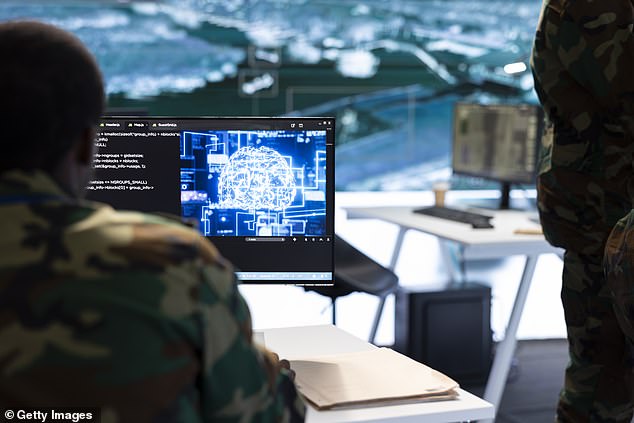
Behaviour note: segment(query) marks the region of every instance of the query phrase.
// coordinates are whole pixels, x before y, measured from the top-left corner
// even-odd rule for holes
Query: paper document
[[[388,348],[378,348],[367,351],[326,356],[311,359],[291,360],[291,367],[296,373],[296,383],[300,392],[319,409],[356,405],[378,402],[392,403],[404,400],[434,400],[455,398],[458,384],[447,376]]]

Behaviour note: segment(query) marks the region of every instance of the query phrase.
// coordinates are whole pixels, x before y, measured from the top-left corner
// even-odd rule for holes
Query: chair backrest
[[[380,296],[393,291],[398,287],[398,278],[396,274],[389,269],[381,265],[354,247],[341,237],[336,234],[334,247],[335,249],[335,286],[350,290],[349,292],[358,291]]]
[[[398,285],[398,277],[390,270],[379,264],[351,245],[344,239],[336,234],[334,241],[335,265],[334,286],[306,286],[304,290],[316,292],[333,299],[347,295],[353,292],[363,292],[379,296],[395,291]]]

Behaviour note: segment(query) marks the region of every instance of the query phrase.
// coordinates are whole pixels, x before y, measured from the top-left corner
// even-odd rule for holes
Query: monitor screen
[[[464,103],[457,103],[454,110],[452,157],[452,168],[454,173],[479,177],[502,182],[532,184],[535,180],[536,165],[542,121],[541,108],[535,105],[487,105]]]
[[[127,117],[104,117],[100,123],[96,142],[98,149],[94,159],[95,174],[88,188],[88,199],[109,203],[116,208],[176,215],[198,227],[237,268],[238,277],[245,283],[276,283],[310,285],[328,285],[333,283],[334,259],[334,118],[210,118]]]

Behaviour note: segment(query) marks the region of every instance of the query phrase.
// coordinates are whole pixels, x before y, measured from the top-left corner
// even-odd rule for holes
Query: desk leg
[[[458,257],[454,257],[454,253],[452,250],[453,243],[439,238],[438,241],[443,262],[448,273],[449,279],[452,282],[467,282],[466,271],[466,263],[463,252],[464,246],[459,245]]]
[[[516,335],[522,313],[529,290],[538,257],[538,255],[528,255],[523,273],[504,338],[497,346],[495,357],[488,379],[483,398],[493,404],[497,414],[501,400],[516,345]]]
[[[404,227],[400,226],[396,241],[394,247],[391,259],[388,268],[393,271],[394,271],[398,260],[403,243],[405,234],[408,230]]]

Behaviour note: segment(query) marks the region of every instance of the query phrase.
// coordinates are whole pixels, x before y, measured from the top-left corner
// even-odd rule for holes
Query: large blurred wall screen
[[[12,0],[0,2],[0,20],[33,19],[54,24],[77,34],[95,54],[103,70],[107,86],[109,108],[115,111],[140,110],[152,115],[189,116],[337,116],[336,185],[337,190],[426,190],[434,180],[449,178],[452,108],[457,101],[487,103],[537,103],[528,62],[541,2],[534,0],[420,0],[416,1],[272,0],[57,1],[30,1]]]

